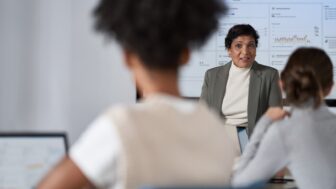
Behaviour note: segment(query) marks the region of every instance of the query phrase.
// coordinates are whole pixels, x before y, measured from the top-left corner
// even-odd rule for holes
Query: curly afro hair
[[[189,48],[200,47],[217,28],[219,17],[226,12],[227,7],[218,0],[102,0],[93,12],[96,20],[95,27],[97,31],[104,33],[108,37],[114,38],[126,49],[138,55],[146,67],[152,69],[178,69],[180,56],[184,49]]]

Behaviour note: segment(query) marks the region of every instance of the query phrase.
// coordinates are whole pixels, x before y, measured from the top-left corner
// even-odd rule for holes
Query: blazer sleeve
[[[268,103],[269,107],[273,107],[278,106],[282,107],[282,96],[281,91],[279,85],[279,76],[278,71],[274,71],[273,74],[273,75],[270,88],[269,100]]]
[[[210,99],[209,99],[211,95],[209,95],[209,87],[208,89],[209,85],[208,87],[210,80],[209,71],[206,71],[203,84],[202,87],[202,89],[200,99],[201,100],[205,102],[207,103],[205,104],[210,104]]]

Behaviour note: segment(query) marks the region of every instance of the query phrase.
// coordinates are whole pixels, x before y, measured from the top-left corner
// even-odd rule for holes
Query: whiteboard
[[[199,97],[201,93],[201,88],[203,83],[205,71],[211,68],[226,64],[230,59],[226,51],[224,44],[224,40],[228,30],[234,25],[239,24],[250,24],[257,30],[260,37],[257,51],[256,62],[276,68],[281,72],[289,56],[296,48],[304,46],[312,46],[321,48],[325,50],[332,60],[335,67],[336,62],[336,0],[232,0],[226,1],[229,7],[227,15],[220,20],[219,28],[210,39],[206,45],[201,49],[192,53],[190,62],[182,68],[179,77],[179,85],[182,95],[186,97]],[[336,90],[334,86],[331,94],[326,99],[336,99]],[[336,75],[334,69],[334,80]]]

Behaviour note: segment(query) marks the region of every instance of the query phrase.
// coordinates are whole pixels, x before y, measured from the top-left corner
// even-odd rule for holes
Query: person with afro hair
[[[107,37],[116,39],[122,47],[125,62],[144,98],[138,104],[113,106],[95,120],[71,148],[69,154],[39,183],[38,188],[56,189],[69,189],[90,187],[105,188],[120,188],[135,189],[146,185],[155,186],[223,185],[229,183],[233,162],[240,152],[232,148],[233,140],[223,125],[219,116],[209,111],[206,105],[181,98],[178,86],[178,72],[180,67],[188,62],[191,50],[202,46],[213,32],[217,29],[219,17],[225,13],[227,8],[222,2],[215,0],[102,0],[94,11],[96,29]]]

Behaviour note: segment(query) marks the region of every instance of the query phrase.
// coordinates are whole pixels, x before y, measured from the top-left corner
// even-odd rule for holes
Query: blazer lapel
[[[229,71],[231,66],[231,62],[229,62],[228,65],[223,66],[221,70],[218,72],[215,86],[216,91],[214,95],[214,105],[215,105],[217,110],[219,110],[219,111],[222,116],[222,111],[221,111],[223,99],[225,94],[227,82],[228,81]]]
[[[256,62],[255,61],[251,69],[250,82],[249,87],[248,106],[248,119],[249,125],[255,125],[255,122],[257,114],[258,108],[260,91],[261,83],[261,73],[258,69],[258,63]]]

